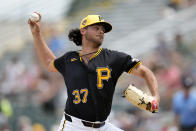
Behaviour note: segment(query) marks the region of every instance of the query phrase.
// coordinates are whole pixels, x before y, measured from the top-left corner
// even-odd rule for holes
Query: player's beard
[[[88,35],[85,35],[86,40],[90,41],[91,42],[95,44],[92,46],[96,47],[100,47],[102,44],[104,37],[104,35],[93,35],[95,36],[90,35],[86,34]]]

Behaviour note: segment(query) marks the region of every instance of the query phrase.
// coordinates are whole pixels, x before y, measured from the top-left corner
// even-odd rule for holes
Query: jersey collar
[[[99,55],[102,50],[102,48],[98,48],[100,49],[93,55],[91,57],[89,60],[90,60],[94,58]],[[82,62],[81,52],[80,54],[79,52],[80,61]]]
[[[94,58],[98,55],[99,55],[102,50],[102,48],[98,48],[100,49],[92,56],[91,56],[90,60]]]

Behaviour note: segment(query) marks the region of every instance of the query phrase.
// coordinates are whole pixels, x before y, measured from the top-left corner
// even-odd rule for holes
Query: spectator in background
[[[191,87],[192,87],[194,82],[193,81],[192,77],[188,75],[186,75],[182,77],[182,91],[179,91],[174,95],[173,100],[173,110],[175,114],[175,122],[177,126],[180,131],[195,131],[196,129],[196,95],[193,94],[196,92],[191,91]]]

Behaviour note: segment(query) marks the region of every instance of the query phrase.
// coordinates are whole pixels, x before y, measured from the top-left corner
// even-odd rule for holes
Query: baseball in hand
[[[30,20],[33,22],[37,22],[41,20],[39,19],[41,19],[39,14],[35,12],[30,15]]]

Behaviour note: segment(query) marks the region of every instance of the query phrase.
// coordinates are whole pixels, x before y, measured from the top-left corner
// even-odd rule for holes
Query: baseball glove
[[[149,111],[153,113],[159,112],[158,111],[158,105],[156,101],[153,97],[148,95],[142,91],[138,89],[134,86],[133,85],[129,85],[128,89],[127,87],[126,90],[125,89],[124,94],[126,98],[130,103],[139,108],[145,110]]]

